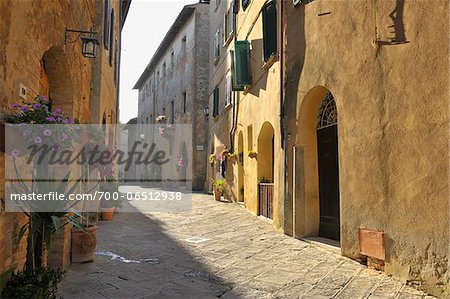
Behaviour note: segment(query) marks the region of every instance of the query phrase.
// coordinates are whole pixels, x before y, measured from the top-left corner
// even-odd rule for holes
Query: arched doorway
[[[316,129],[317,139],[318,174],[319,180],[319,205],[320,211],[319,236],[336,240],[340,240],[340,226],[339,181],[338,150],[337,109],[332,93],[328,92],[323,99],[317,117]]]
[[[238,201],[240,202],[244,202],[244,161],[243,156],[244,158],[243,151],[244,153],[243,134],[241,130],[238,135],[238,186],[239,190],[238,191]]]
[[[274,204],[274,183],[274,128],[269,122],[265,122],[262,126],[258,138],[258,150],[257,163],[258,185],[258,207],[259,215],[273,220]]]

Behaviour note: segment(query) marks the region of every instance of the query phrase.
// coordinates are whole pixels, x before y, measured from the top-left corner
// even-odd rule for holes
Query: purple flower
[[[29,111],[29,107],[25,105],[21,107],[20,106],[20,111],[25,112]]]
[[[63,133],[58,139],[61,141],[66,141],[68,138],[67,134]]]
[[[19,156],[20,154],[20,150],[16,149],[15,149],[11,151],[11,156],[13,156],[15,158]]]
[[[13,109],[15,109],[19,108],[19,104],[17,103],[15,103],[11,105],[12,110]]]
[[[54,122],[57,120],[52,116],[48,117],[45,119],[50,122]]]
[[[34,138],[34,142],[37,144],[41,144],[42,142],[42,138],[38,136]]]
[[[33,109],[38,109],[41,105],[42,104],[36,103],[34,104],[33,105]]]
[[[56,152],[55,153],[59,151],[60,147],[57,145],[53,145],[52,148],[52,152]]]
[[[46,103],[48,101],[46,97],[42,95],[40,95],[39,98],[40,101]]]
[[[49,129],[45,129],[43,132],[44,136],[51,136],[52,135],[52,131]]]
[[[31,131],[29,130],[27,130],[23,132],[23,136],[29,136],[31,133]]]

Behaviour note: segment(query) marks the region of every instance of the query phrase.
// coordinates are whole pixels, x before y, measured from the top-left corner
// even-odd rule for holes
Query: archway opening
[[[70,69],[67,57],[64,51],[61,47],[54,46],[45,52],[42,58],[41,80],[41,84],[40,88],[42,93],[50,99],[50,109],[54,110],[58,108],[63,110],[66,115],[70,117],[74,117],[74,105],[73,107],[74,99],[73,86],[70,74]]]
[[[302,100],[298,118],[297,142],[293,149],[293,179],[292,183],[293,203],[293,232],[295,237],[315,237],[319,236],[331,239],[339,240],[339,225],[340,220],[339,195],[338,157],[337,110],[333,95],[328,89],[322,86],[316,86],[308,91]],[[332,233],[327,231],[327,220],[333,223]]]
[[[240,202],[244,202],[244,161],[243,157],[244,147],[243,134],[241,130],[238,135],[238,150],[237,148],[238,156],[238,189],[239,187],[238,194],[238,201]]]
[[[319,203],[320,213],[319,236],[335,240],[340,240],[340,220],[339,177],[338,154],[338,143],[337,114],[336,105],[332,95],[329,91],[323,99],[317,117],[316,131],[317,137],[318,172],[319,182]]]
[[[273,220],[274,194],[274,152],[274,128],[269,122],[265,122],[262,126],[258,138],[257,168],[258,180],[258,205],[259,215]]]

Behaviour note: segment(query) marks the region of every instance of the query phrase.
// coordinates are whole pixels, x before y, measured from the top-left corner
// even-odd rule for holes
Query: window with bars
[[[278,51],[277,38],[277,9],[276,5],[277,5],[276,1],[271,1],[264,5],[262,10],[263,30],[263,53],[264,61],[267,62],[272,56],[276,55]]]

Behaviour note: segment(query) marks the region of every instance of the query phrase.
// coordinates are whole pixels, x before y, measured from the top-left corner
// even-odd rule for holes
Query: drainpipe
[[[287,203],[287,142],[286,138],[287,126],[285,115],[284,102],[284,23],[284,1],[282,0],[278,2],[280,2],[280,125],[281,141],[284,154],[283,160],[284,158],[283,181],[283,197],[284,207],[283,228],[284,232],[286,227]]]

